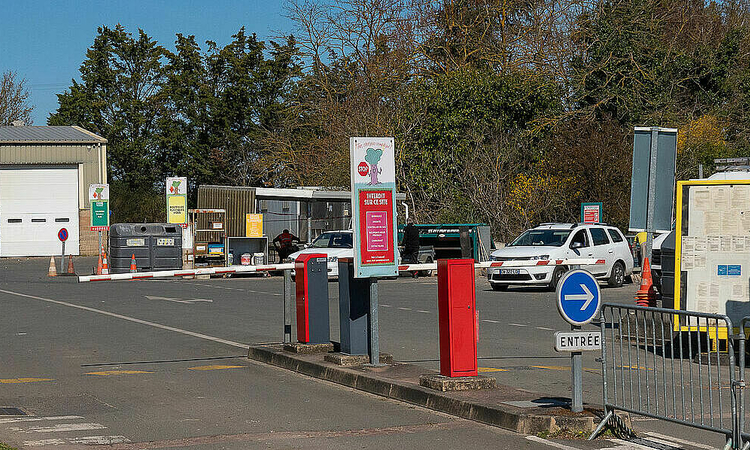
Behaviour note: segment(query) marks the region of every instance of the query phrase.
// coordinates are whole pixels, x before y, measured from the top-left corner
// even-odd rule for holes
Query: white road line
[[[536,329],[548,331],[555,331],[554,329],[546,327],[535,327]]]
[[[26,430],[18,430],[23,433],[45,433],[60,432],[83,431],[91,430],[106,429],[106,426],[96,423],[79,423],[75,424],[58,424],[48,427],[30,427]]]
[[[558,443],[546,440],[537,436],[526,436],[526,439],[538,443],[545,444],[545,445],[557,448],[564,450],[578,450],[577,448]]]
[[[507,324],[511,326],[523,327],[527,327],[529,325],[523,324],[511,323]]]
[[[132,442],[124,436],[117,435],[119,436],[88,436],[77,438],[71,438],[70,441],[73,444],[96,445],[110,445],[114,444],[127,443]]]
[[[480,321],[484,322],[491,323],[500,323],[499,321],[487,319],[483,319]]]
[[[407,311],[411,311],[412,309],[413,308],[402,307],[398,307],[399,310]]]
[[[33,422],[51,420],[71,420],[84,419],[80,416],[58,416],[40,417],[32,416],[30,417],[26,417],[4,418],[0,419],[0,424],[16,423],[21,422]]]
[[[429,311],[423,310],[417,310],[417,312],[422,313],[428,314],[432,312]]]
[[[384,304],[380,304],[381,307],[390,308],[391,306],[392,305]]]
[[[643,434],[656,438],[666,440],[667,442],[671,442],[679,444],[688,445],[693,447],[705,449],[710,450],[715,448],[708,445],[697,443],[690,441],[654,432],[644,432]]]
[[[125,320],[132,322],[157,328],[182,334],[223,344],[244,349],[249,349],[249,345],[235,342],[219,338],[164,325],[157,323],[134,318],[110,312],[56,300],[39,297],[0,289],[0,293],[4,293],[21,297],[34,299],[46,302],[79,309],[100,314]]]
[[[62,439],[43,439],[45,440],[28,441],[24,441],[24,446],[27,447],[45,446],[56,445],[62,445],[66,444],[66,441]]]

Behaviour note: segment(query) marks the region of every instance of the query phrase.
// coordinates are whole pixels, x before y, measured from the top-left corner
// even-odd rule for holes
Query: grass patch
[[[0,442],[0,450],[18,450],[14,447],[8,446],[9,445]]]

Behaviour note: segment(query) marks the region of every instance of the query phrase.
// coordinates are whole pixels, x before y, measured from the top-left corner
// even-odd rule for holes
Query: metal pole
[[[65,241],[61,241],[62,245],[62,254],[60,267],[61,273],[62,271],[64,266],[65,258]]]
[[[102,230],[98,231],[99,248],[99,252],[101,256],[102,250]]]
[[[645,257],[652,259],[652,245],[654,229],[653,220],[655,212],[655,205],[656,183],[657,174],[656,172],[658,145],[659,127],[651,127],[651,134],[650,157],[647,210],[646,227],[647,236],[645,253]]]
[[[369,325],[370,339],[370,364],[376,366],[380,365],[379,337],[378,306],[378,291],[377,278],[370,278],[370,308],[369,317],[370,321]]]
[[[293,306],[294,302],[293,298],[295,295],[291,278],[291,270],[283,270],[284,284],[284,332],[283,343],[291,343],[292,318],[293,312]]]
[[[571,412],[583,412],[582,389],[582,352],[571,352],[571,371],[572,393]],[[582,328],[579,326],[571,326],[571,331],[577,331]]]

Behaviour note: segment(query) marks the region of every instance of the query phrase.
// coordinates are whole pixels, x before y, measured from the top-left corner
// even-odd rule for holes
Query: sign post
[[[166,179],[167,221],[167,223],[176,224],[183,226],[187,224],[187,177],[171,177]]]
[[[370,364],[379,365],[378,311],[377,278],[398,276],[396,217],[395,148],[394,138],[351,137],[350,142],[350,166],[353,222],[354,278],[370,278],[370,328]]]
[[[109,206],[109,184],[90,184],[88,196],[90,211],[90,227],[91,231],[97,231],[99,239],[99,250],[101,253],[102,247],[102,232],[109,230],[110,221]]]
[[[571,324],[571,333],[555,333],[555,350],[560,351],[571,351],[571,371],[572,393],[571,412],[583,412],[582,389],[582,350],[595,350],[601,348],[601,334],[597,332],[580,332],[581,326],[589,323],[598,315],[601,308],[601,292],[597,281],[588,271],[578,269],[570,271],[560,280],[557,290],[557,304],[558,310],[564,320]]]

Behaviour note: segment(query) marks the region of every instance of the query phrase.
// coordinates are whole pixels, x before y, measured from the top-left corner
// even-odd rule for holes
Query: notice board
[[[677,182],[676,254],[675,301],[675,308],[683,310],[717,314],[727,314],[734,324],[739,324],[742,318],[750,313],[750,180],[696,180]]]

